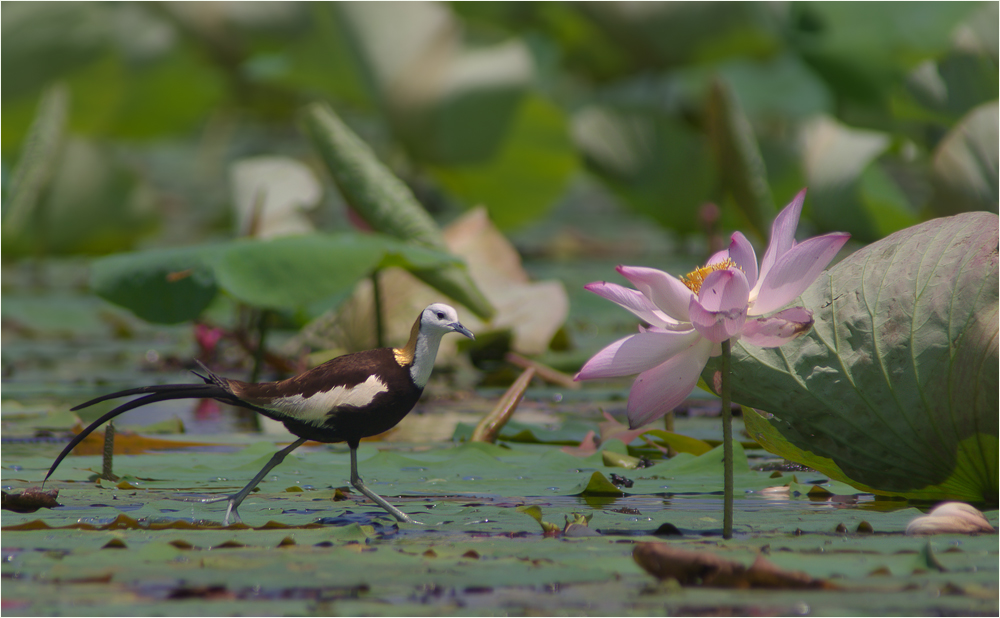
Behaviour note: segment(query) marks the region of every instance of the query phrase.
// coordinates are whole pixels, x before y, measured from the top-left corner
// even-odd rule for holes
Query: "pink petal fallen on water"
[[[957,502],[947,502],[937,506],[926,515],[913,519],[907,526],[906,535],[929,534],[952,534],[956,533],[965,534],[983,532],[992,534],[995,530],[982,513],[968,504]]]

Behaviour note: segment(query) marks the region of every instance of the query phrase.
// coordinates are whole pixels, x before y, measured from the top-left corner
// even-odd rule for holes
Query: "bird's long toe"
[[[416,525],[426,525],[421,522],[415,520],[408,516],[404,514],[404,518],[401,519],[397,518],[398,522],[405,523]]]
[[[223,520],[223,525],[226,526],[230,525],[230,520],[232,520],[232,523],[242,523],[242,520],[237,510],[237,505],[230,501],[228,505],[226,513]]]

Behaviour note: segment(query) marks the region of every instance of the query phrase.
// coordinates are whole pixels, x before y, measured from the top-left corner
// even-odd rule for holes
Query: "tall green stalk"
[[[728,339],[722,342],[722,361],[721,384],[724,458],[724,505],[723,538],[728,539],[732,538],[733,530],[733,503],[734,489],[733,466],[733,449],[730,370],[731,360],[731,341]]]
[[[376,347],[379,348],[385,347],[385,337],[380,286],[379,285],[379,269],[375,269],[370,276],[373,288],[373,303],[376,331]]]

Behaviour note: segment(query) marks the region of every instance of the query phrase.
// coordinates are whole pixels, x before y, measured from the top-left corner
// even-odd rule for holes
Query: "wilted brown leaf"
[[[29,513],[34,512],[41,508],[51,508],[60,506],[56,499],[58,496],[58,490],[51,490],[47,491],[37,487],[30,487],[19,493],[15,494],[9,494],[6,492],[2,492],[2,509],[22,513]]]
[[[678,549],[666,543],[638,543],[633,552],[633,559],[644,569],[659,579],[675,579],[683,585],[697,585],[713,587],[735,588],[826,589],[837,589],[835,585],[825,580],[812,578],[804,572],[784,570],[759,555],[749,568],[738,562],[724,559],[711,553]]]
[[[160,439],[140,435],[133,432],[118,430],[115,436],[114,443],[114,454],[140,454],[157,450],[171,450],[188,447],[221,446],[215,443]],[[104,434],[95,432],[89,435],[72,450],[74,455],[101,455],[104,451]],[[78,432],[82,430],[82,424],[73,429]]]

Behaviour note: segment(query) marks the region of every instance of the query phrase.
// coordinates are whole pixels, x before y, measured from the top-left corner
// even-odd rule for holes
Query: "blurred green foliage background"
[[[282,219],[301,218],[308,229],[349,229],[342,201],[298,124],[305,104],[325,100],[362,137],[440,220],[482,203],[501,230],[526,230],[558,210],[565,216],[586,190],[606,190],[617,203],[680,235],[705,232],[706,201],[721,207],[717,229],[740,229],[765,240],[773,214],[804,185],[810,189],[805,215],[814,232],[846,230],[865,243],[927,218],[972,210],[998,211],[998,5],[994,2],[737,3],[629,2],[562,3],[6,2],[2,4],[2,81],[3,258],[66,254],[102,254],[138,248],[178,245],[246,233],[237,203],[248,183],[238,164],[266,154],[305,164],[323,188]]]
[[[2,254],[4,260],[3,375],[8,409],[81,386],[87,374],[113,375],[124,387],[148,382],[144,367],[166,371],[184,366],[195,342],[200,360],[232,369],[254,357],[254,381],[265,364],[286,376],[339,352],[404,341],[415,313],[429,302],[405,277],[412,275],[454,301],[479,340],[454,368],[454,384],[494,386],[514,379],[503,352],[512,350],[571,373],[601,346],[636,330],[634,317],[582,289],[582,283],[613,276],[613,263],[645,264],[678,273],[701,261],[737,228],[763,249],[774,214],[803,187],[809,187],[800,234],[850,231],[854,248],[928,219],[970,211],[998,212],[998,2],[3,2],[0,7]],[[269,329],[287,337],[282,346],[264,344]],[[212,336],[236,344],[219,354]],[[133,313],[128,316],[94,298],[94,294]]]

